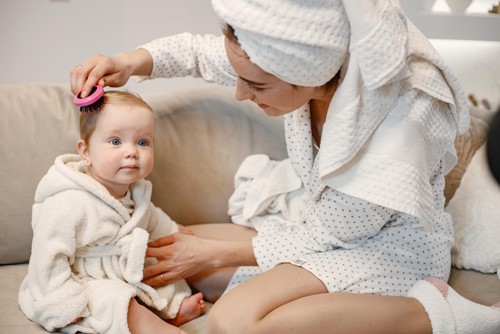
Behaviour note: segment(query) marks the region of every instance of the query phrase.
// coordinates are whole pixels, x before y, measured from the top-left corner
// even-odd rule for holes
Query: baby
[[[206,312],[201,292],[193,295],[184,279],[158,289],[142,283],[144,262],[155,260],[144,257],[148,241],[179,231],[179,226],[150,202],[152,187],[150,182],[144,179],[151,172],[153,165],[154,120],[151,106],[132,93],[116,91],[103,92],[99,108],[80,113],[80,138],[77,143],[78,154],[58,155],[54,164],[40,182],[36,191],[32,215],[33,240],[28,272],[19,290],[19,305],[29,319],[40,324],[48,331],[60,330],[67,333],[185,333],[178,327]]]

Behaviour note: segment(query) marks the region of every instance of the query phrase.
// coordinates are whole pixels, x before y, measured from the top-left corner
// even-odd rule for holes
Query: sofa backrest
[[[230,221],[227,214],[228,200],[234,189],[234,176],[239,165],[248,155],[260,153],[266,154],[275,159],[284,159],[287,155],[285,143],[283,117],[269,117],[252,102],[237,102],[234,97],[234,88],[215,86],[185,89],[180,91],[149,96],[144,97],[154,109],[157,118],[155,133],[155,166],[149,178],[153,184],[153,202],[167,212],[171,218],[182,224],[223,223]]]
[[[68,89],[62,86],[39,84],[0,85],[0,182],[1,186],[0,195],[0,222],[2,229],[0,236],[0,264],[26,261],[29,257],[32,237],[31,224],[31,209],[37,184],[53,162],[55,157],[62,152],[76,152],[75,144],[78,137],[78,112],[72,101],[72,97]]]
[[[142,96],[154,108],[156,119],[155,144],[155,166],[150,178],[153,183],[153,202],[164,210],[175,220],[183,224],[218,222],[228,222],[227,211],[227,200],[233,189],[233,175],[241,162],[248,154],[263,153],[280,160],[286,156],[282,118],[270,118],[251,103],[239,103],[233,97],[233,89],[216,86],[202,87]],[[29,261],[32,235],[31,224],[31,210],[37,184],[59,154],[76,152],[79,110],[72,103],[72,96],[68,86],[53,84],[14,84],[0,86],[0,222],[2,229],[0,236],[0,265]]]
[[[263,153],[274,159],[282,159],[286,157],[282,117],[273,118],[266,115],[251,102],[238,102],[233,98],[234,90],[213,85],[142,96],[154,108],[156,120],[155,143],[155,166],[149,178],[153,183],[153,203],[160,207],[176,221],[182,224],[229,222],[227,214],[227,201],[233,190],[233,177],[240,163],[250,154]],[[54,84],[15,84],[0,86],[0,222],[2,229],[0,236],[0,265],[29,261],[32,235],[31,224],[31,210],[36,186],[58,155],[76,151],[79,112],[72,102],[72,95],[67,86]],[[459,163],[447,177],[446,194],[452,196],[474,152],[483,143],[486,132],[486,123],[473,119],[471,130],[456,141],[459,152]]]

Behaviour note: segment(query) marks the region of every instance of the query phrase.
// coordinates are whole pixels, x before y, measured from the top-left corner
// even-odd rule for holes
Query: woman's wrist
[[[252,266],[257,264],[253,251],[252,242],[251,240],[239,241],[226,241],[205,239],[208,243],[206,249],[211,251],[209,252],[204,252],[205,260],[209,267],[213,269],[240,266]]]
[[[115,58],[124,66],[126,70],[130,75],[144,76],[148,76],[151,74],[153,67],[153,60],[151,54],[146,50],[141,48],[128,52],[122,52],[115,55]]]

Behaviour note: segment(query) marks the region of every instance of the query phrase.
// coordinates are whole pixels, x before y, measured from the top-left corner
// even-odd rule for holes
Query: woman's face
[[[295,86],[281,80],[275,76],[264,71],[259,67],[252,63],[239,44],[226,38],[225,42],[225,46],[229,61],[237,74],[236,99],[240,101],[248,99],[257,104],[267,114],[271,116],[280,116],[293,111],[308,103],[312,98],[322,98],[324,93],[323,88]]]

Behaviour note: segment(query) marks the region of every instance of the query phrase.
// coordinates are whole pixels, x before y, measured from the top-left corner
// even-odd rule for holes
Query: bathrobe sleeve
[[[19,304],[27,316],[43,326],[46,330],[51,331],[64,327],[72,322],[77,318],[88,315],[87,304],[87,298],[83,285],[78,282],[72,273],[70,265],[74,259],[76,247],[76,237],[78,222],[83,214],[82,206],[76,205],[82,201],[75,192],[65,192],[63,201],[61,196],[53,196],[48,198],[41,203],[34,204],[32,225],[34,232],[31,257],[27,276],[21,287],[19,295]]]
[[[139,79],[169,78],[190,76],[203,78],[205,81],[230,86],[236,84],[236,75],[229,62],[225,49],[224,40],[224,36],[204,35],[195,35],[188,33],[182,33],[175,35],[166,37],[155,40],[139,47],[147,50],[151,55],[153,59],[153,69],[150,77],[139,77]]]
[[[154,240],[167,235],[175,233],[179,231],[178,225],[161,209],[150,203],[147,212],[145,216],[147,225],[148,226],[144,228],[149,232],[149,239]]]

